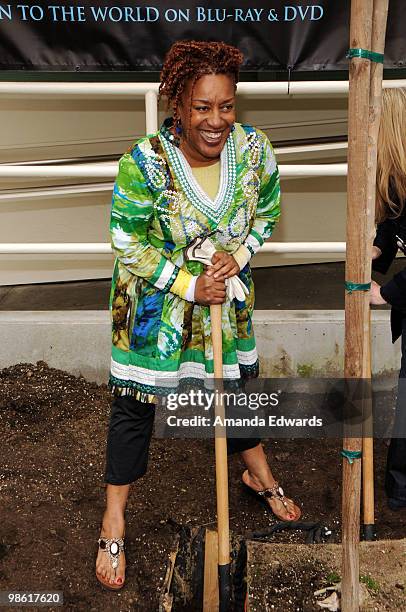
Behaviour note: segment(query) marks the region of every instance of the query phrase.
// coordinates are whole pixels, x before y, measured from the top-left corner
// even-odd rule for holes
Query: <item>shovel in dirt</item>
[[[219,612],[226,612],[229,606],[230,594],[230,544],[229,521],[228,480],[227,443],[225,427],[216,425],[215,430],[216,491],[217,501],[218,541],[218,575],[219,597]],[[222,310],[221,305],[211,305],[210,309],[214,367],[215,393],[215,416],[224,419],[224,407],[221,397],[223,373],[222,346]],[[205,559],[205,587],[210,593],[213,589],[211,583],[215,578],[211,569],[213,565],[212,561],[215,554],[215,546],[209,547],[207,541]]]
[[[226,430],[225,426],[215,425],[215,449],[217,514],[218,532],[203,527],[195,528],[179,525],[169,520],[178,532],[171,552],[159,605],[160,612],[172,612],[175,600],[184,603],[186,611],[197,610],[228,612],[230,605],[230,541],[228,491],[228,467]],[[222,309],[220,304],[210,306],[214,369],[215,417],[220,417],[222,423],[224,418],[224,406],[222,401],[223,381],[222,337]]]

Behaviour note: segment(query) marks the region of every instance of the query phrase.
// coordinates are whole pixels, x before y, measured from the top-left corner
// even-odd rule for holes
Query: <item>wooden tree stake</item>
[[[347,210],[347,230],[346,281],[361,284],[369,283],[371,278],[371,247],[374,224],[374,212],[368,209],[367,184],[369,91],[370,87],[370,60],[358,56],[350,60],[349,75],[349,100]],[[342,600],[341,605],[343,612],[356,612],[359,608],[359,540],[361,473],[361,461],[357,459],[351,462],[344,457],[343,462],[342,528],[343,555],[342,560]],[[346,379],[368,379],[370,375],[369,296],[367,291],[346,292],[345,303],[345,350],[344,373]],[[351,0],[350,48],[371,50],[373,0]],[[350,437],[345,430],[343,445],[345,451],[360,452],[362,448],[362,437]]]
[[[376,188],[377,145],[381,113],[383,63],[371,62],[370,81],[369,123],[368,130],[369,141],[368,148],[368,180],[367,191],[368,211],[375,211]],[[362,454],[363,511],[364,533],[364,540],[374,540],[374,481],[373,458],[373,438],[364,436]],[[372,52],[384,54],[387,17],[389,0],[374,0],[372,24]],[[369,411],[371,415],[369,421],[365,423],[368,431],[372,431],[372,405]]]

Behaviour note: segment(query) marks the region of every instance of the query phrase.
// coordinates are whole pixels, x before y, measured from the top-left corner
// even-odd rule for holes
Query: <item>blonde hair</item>
[[[406,195],[406,88],[396,88],[392,89],[384,89],[382,95],[382,111],[378,141],[377,162],[377,182],[376,201],[376,222],[381,222],[387,218],[398,218],[402,213],[405,205]]]

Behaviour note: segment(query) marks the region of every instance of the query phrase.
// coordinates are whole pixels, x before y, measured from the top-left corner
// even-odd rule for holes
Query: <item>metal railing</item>
[[[0,97],[19,97],[26,95],[39,98],[46,97],[77,97],[130,98],[148,96],[152,103],[152,94],[157,99],[159,83],[104,83],[82,82],[78,83],[72,82],[0,82]],[[285,81],[276,82],[264,81],[256,82],[239,82],[238,87],[238,95],[277,97],[288,97],[301,96],[316,97],[347,96],[349,88],[349,81],[294,81],[289,83]],[[383,87],[389,88],[406,87],[406,79],[383,80]]]
[[[116,176],[118,171],[118,163],[101,163],[99,164],[81,164],[56,166],[52,165],[34,165],[30,166],[6,165],[0,165],[0,178],[111,178]],[[300,178],[322,176],[346,176],[347,172],[347,164],[343,163],[333,163],[331,164],[289,164],[279,165],[279,170],[281,178]]]
[[[4,243],[0,245],[0,254],[107,254],[112,252],[110,243],[8,243]],[[260,253],[345,253],[345,242],[266,242],[260,249]]]

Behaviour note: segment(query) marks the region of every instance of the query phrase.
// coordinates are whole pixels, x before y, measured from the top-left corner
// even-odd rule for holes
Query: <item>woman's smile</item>
[[[200,130],[200,133],[204,140],[211,145],[216,145],[220,143],[222,138],[223,132],[224,131],[216,131]]]

